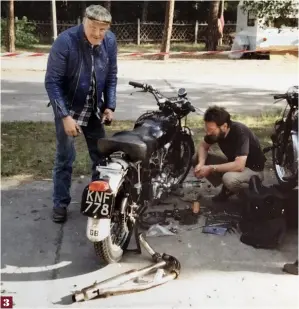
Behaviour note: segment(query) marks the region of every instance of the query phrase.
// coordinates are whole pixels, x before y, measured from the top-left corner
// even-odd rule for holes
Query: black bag
[[[266,249],[275,248],[281,244],[286,231],[285,212],[284,205],[286,198],[275,186],[267,187],[262,185],[260,178],[257,175],[250,178],[249,187],[245,192],[246,199],[247,201],[243,208],[242,219],[239,226],[242,233],[240,240],[244,243],[252,246],[256,248],[264,248]]]
[[[286,230],[286,226],[285,219],[282,217],[279,218],[271,219],[259,222],[253,222],[243,223],[242,230],[242,234],[240,238],[240,241],[245,244],[253,246],[254,248],[273,249],[277,248],[282,242],[284,238]]]

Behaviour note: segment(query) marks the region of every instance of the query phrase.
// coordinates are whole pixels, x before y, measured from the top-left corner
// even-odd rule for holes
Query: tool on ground
[[[96,282],[92,285],[82,289],[81,291],[76,291],[72,296],[73,302],[77,302],[89,300],[98,297],[105,297],[117,294],[142,291],[158,286],[175,279],[179,276],[181,267],[180,262],[174,257],[164,253],[162,254],[155,252],[145,239],[141,232],[138,237],[141,244],[151,256],[155,264],[153,264],[138,270],[131,270],[98,283]],[[154,272],[156,271],[154,278],[150,281],[143,281],[146,275]],[[127,283],[132,280],[135,280],[135,283],[123,286],[120,285]],[[137,279],[142,278],[142,281],[138,283]]]

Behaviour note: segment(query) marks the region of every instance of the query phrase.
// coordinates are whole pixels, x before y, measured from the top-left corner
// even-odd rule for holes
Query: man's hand
[[[72,136],[74,137],[78,135],[78,133],[81,133],[81,131],[80,127],[76,122],[71,116],[66,116],[68,117],[63,118],[63,123],[65,132],[68,136]]]
[[[113,111],[107,108],[107,110],[106,108],[103,114],[103,116],[102,123],[104,123],[106,119],[107,120],[110,122],[111,122],[113,118]]]
[[[201,167],[199,171],[195,174],[197,176],[195,177],[201,178],[205,178],[209,176],[212,171],[212,167],[208,165],[205,165]]]
[[[196,165],[194,169],[194,173],[196,177],[199,172],[200,172],[201,168],[205,165],[200,163]]]

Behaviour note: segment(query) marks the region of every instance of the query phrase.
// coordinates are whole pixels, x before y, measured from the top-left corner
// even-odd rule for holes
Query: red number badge
[[[13,297],[11,296],[1,296],[1,308],[13,308]]]

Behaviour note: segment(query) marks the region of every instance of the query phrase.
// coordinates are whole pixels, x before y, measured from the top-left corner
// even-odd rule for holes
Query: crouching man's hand
[[[195,167],[195,176],[199,178],[204,178],[208,177],[211,173],[212,171],[212,167],[208,165],[203,165],[203,166],[199,164]]]

